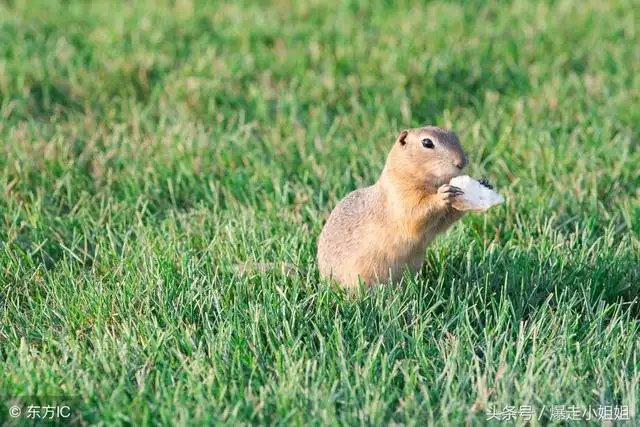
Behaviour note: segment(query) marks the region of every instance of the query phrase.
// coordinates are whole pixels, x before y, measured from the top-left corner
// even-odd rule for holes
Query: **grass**
[[[71,396],[81,424],[128,425],[174,424],[457,425],[485,425],[490,408],[530,405],[543,416],[532,424],[562,424],[551,416],[552,405],[627,405],[634,424],[640,422],[640,149],[640,62],[638,1],[480,2],[339,1],[199,2],[87,2],[54,0],[0,1],[0,396]],[[483,215],[469,215],[427,251],[425,271],[403,285],[352,298],[318,280],[314,243],[331,208],[352,189],[374,182],[400,128],[434,123],[457,130],[468,154],[472,176],[488,176],[507,201]],[[228,267],[243,261],[292,263],[303,270],[292,278],[279,273],[237,275]],[[11,421],[3,409],[0,424]]]

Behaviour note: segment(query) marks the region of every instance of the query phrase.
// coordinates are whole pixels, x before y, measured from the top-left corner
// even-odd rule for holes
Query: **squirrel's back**
[[[318,264],[321,277],[337,276],[340,272],[334,266],[341,266],[341,270],[346,270],[350,259],[354,258],[354,255],[362,245],[371,229],[370,225],[377,222],[378,207],[380,203],[375,186],[368,186],[351,192],[333,209],[319,237],[318,246]]]

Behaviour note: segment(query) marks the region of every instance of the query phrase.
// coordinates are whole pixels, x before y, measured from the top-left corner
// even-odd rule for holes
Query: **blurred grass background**
[[[73,395],[85,403],[78,410],[83,422],[113,424],[200,423],[367,424],[484,424],[489,407],[532,405],[543,415],[537,423],[554,423],[548,409],[553,405],[628,405],[634,417],[639,411],[640,356],[638,290],[640,279],[640,108],[640,5],[637,0],[532,2],[289,1],[239,2],[158,1],[112,2],[0,0],[0,308],[0,395]],[[433,123],[457,130],[470,160],[470,175],[490,177],[507,202],[483,215],[470,215],[427,251],[425,271],[400,288],[382,290],[355,301],[319,282],[314,260],[316,236],[332,207],[351,190],[377,180],[389,148],[400,129]],[[279,274],[236,276],[227,267],[244,260],[296,263],[307,273],[291,278]]]

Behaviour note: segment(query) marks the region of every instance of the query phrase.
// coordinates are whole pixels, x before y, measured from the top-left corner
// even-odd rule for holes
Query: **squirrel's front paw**
[[[445,184],[438,188],[438,195],[443,202],[448,205],[451,204],[454,199],[459,196],[462,196],[464,193],[460,188],[449,184]]]

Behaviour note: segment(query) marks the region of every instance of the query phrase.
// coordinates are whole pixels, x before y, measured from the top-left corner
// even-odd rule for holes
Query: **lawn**
[[[579,408],[601,424],[596,408],[628,409],[629,424],[640,424],[640,7],[638,0],[530,2],[307,1],[279,0],[259,2],[0,0],[0,402],[0,422],[28,422],[27,418],[11,419],[5,407],[15,397],[46,400],[55,396],[69,400],[78,424],[131,425],[275,424],[290,425],[471,425],[527,423],[523,408],[531,407],[533,425],[563,424],[558,407]],[[401,286],[386,287],[353,298],[319,279],[314,256],[318,234],[332,207],[351,190],[375,182],[399,130],[431,123],[457,130],[470,162],[469,175],[488,177],[507,202],[483,214],[470,214],[427,250],[424,270]],[[232,266],[245,261],[295,264],[299,270],[290,277],[277,267],[265,274],[239,273]],[[516,420],[501,422],[491,415],[515,408]]]

